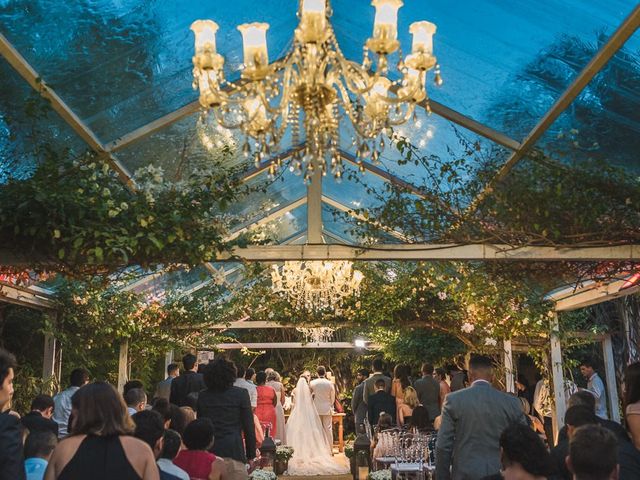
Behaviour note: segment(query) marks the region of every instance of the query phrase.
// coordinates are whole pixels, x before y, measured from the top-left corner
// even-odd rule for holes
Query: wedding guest
[[[140,388],[134,388],[127,391],[123,396],[124,399],[127,406],[127,411],[129,415],[133,415],[146,409],[146,405],[147,399],[146,393]]]
[[[420,405],[416,390],[410,386],[405,389],[404,398],[399,410],[398,425],[403,426],[411,421],[411,419],[414,409]]]
[[[149,410],[136,413],[131,417],[135,424],[135,429],[134,436],[147,444],[151,449],[156,460],[160,457],[164,442],[164,427],[161,416],[157,412]],[[160,480],[178,480],[179,477],[159,469]]]
[[[419,403],[425,406],[429,412],[430,417],[434,418],[440,414],[440,382],[433,377],[434,367],[428,363],[424,363],[421,370],[422,374],[422,378],[415,381],[414,383],[414,387],[417,393]]]
[[[367,406],[364,402],[363,397],[364,381],[369,377],[369,370],[364,368],[359,370],[358,371],[356,377],[357,385],[354,390],[352,396],[351,408],[354,415],[354,420],[356,428],[365,422],[367,413]]]
[[[123,386],[123,393],[122,391],[123,396],[127,394],[130,390],[136,389],[140,389],[144,390],[144,385],[142,381],[137,379],[131,379],[133,380],[128,380]]]
[[[58,424],[51,419],[54,411],[54,403],[53,399],[50,395],[40,394],[35,397],[31,403],[31,411],[20,419],[22,425],[31,433],[46,431],[51,431],[57,438],[58,434]]]
[[[585,425],[595,425],[598,423],[596,414],[589,408],[585,406],[573,406],[568,408],[565,414],[564,422],[567,428],[567,438],[560,440],[556,446],[551,451],[551,456],[556,476],[560,479],[571,480],[572,477],[565,460],[568,454],[570,441],[576,429]]]
[[[636,449],[640,449],[640,362],[629,365],[626,369],[624,379],[624,394],[625,414],[626,424]]]
[[[237,474],[246,476],[245,464],[256,456],[256,442],[252,411],[248,392],[241,388],[233,386],[236,376],[236,369],[234,363],[222,358],[217,358],[207,366],[204,376],[207,389],[201,393],[198,399],[197,411],[198,419],[209,418],[213,423],[216,434],[216,440],[212,450],[215,455],[224,459],[231,470]]]
[[[581,390],[573,394],[569,399],[567,403],[567,407],[570,408],[573,406],[586,406],[595,416],[595,398],[588,390]],[[617,422],[600,418],[596,416],[597,423],[611,431],[617,437],[620,442],[631,442],[630,438],[626,430]],[[559,432],[558,437],[558,442],[559,442],[567,438],[567,425],[565,424]]]
[[[277,403],[277,396],[275,390],[271,387],[266,385],[267,374],[263,371],[259,371],[256,375],[257,405],[255,412],[261,424],[270,426],[270,436],[274,438],[277,433],[276,416],[276,411],[275,407]]]
[[[469,376],[472,383],[469,388],[450,393],[447,397],[443,406],[436,450],[436,477],[440,480],[445,480],[463,478],[473,480],[497,473],[500,469],[500,455],[499,440],[502,433],[511,423],[526,423],[517,398],[497,390],[492,386],[493,374],[493,360],[488,357],[479,355],[471,358],[469,365]]]
[[[70,436],[58,444],[52,456],[45,476],[45,480],[72,480],[88,478],[95,480],[110,480],[116,478],[120,480],[158,480],[159,476],[154,456],[149,446],[140,440],[131,436],[134,430],[134,424],[127,412],[125,404],[118,392],[106,382],[95,382],[78,390],[72,397],[73,421],[72,432]]]
[[[400,411],[404,401],[405,391],[411,384],[409,379],[410,367],[402,364],[399,364],[395,366],[393,373],[393,378],[390,391],[391,395],[395,398],[396,404],[396,418],[400,419]]]
[[[171,419],[168,427],[176,431],[182,436],[189,422],[186,413],[181,408],[174,404],[170,404],[170,413]]]
[[[440,388],[439,398],[439,402],[440,410],[444,403],[445,397],[452,391],[449,385],[446,381],[446,370],[440,367],[435,370],[434,377],[439,382]]]
[[[163,423],[165,429],[170,428],[171,418],[172,418],[171,411],[171,405],[167,399],[163,398],[156,398],[153,402],[151,411],[152,410],[156,412],[162,417]]]
[[[190,480],[189,475],[183,470],[173,463],[182,446],[182,438],[177,432],[171,429],[164,430],[163,441],[163,446],[157,464],[161,472],[164,472],[173,476],[181,480]]]
[[[550,456],[542,440],[527,426],[520,424],[512,424],[504,430],[500,437],[499,446],[500,444],[502,472],[486,477],[482,480],[545,480],[551,476],[553,471]]]
[[[449,372],[449,376],[451,380],[450,387],[451,392],[457,391],[463,389],[467,387],[468,381],[466,372],[461,370],[455,365],[450,365],[448,368]]]
[[[278,433],[273,436],[280,441],[282,445],[286,445],[286,434],[284,410],[285,394],[284,387],[281,381],[280,375],[277,371],[273,370],[267,374],[267,381],[266,385],[271,387],[275,390],[277,398],[276,409],[276,431]]]
[[[188,450],[181,450],[172,462],[187,473],[191,480],[210,479],[220,479],[223,474],[224,466],[224,462],[208,451],[214,444],[214,424],[207,418],[201,418],[190,423],[186,428],[183,440]]]
[[[408,424],[409,431],[410,430],[422,433],[430,433],[434,432],[433,424],[429,416],[428,410],[423,405],[419,405],[414,408]]]
[[[251,382],[245,379],[246,368],[240,364],[236,366],[237,372],[237,377],[234,382],[234,386],[239,387],[245,389],[249,393],[250,401],[252,407],[254,410],[257,406],[257,393],[256,386]]]
[[[25,480],[25,473],[23,459],[22,430],[19,419],[10,413],[10,405],[14,392],[13,382],[14,378],[14,370],[17,366],[15,358],[12,354],[0,348],[0,480]]]
[[[384,378],[379,378],[375,383],[375,393],[369,397],[368,406],[368,416],[372,429],[376,426],[381,413],[388,413],[392,418],[393,424],[396,424],[396,420],[395,416],[396,410],[396,403],[394,397],[387,392],[387,383]]]
[[[245,372],[245,378],[247,381],[252,383],[255,384],[256,371],[252,368],[247,368]]]
[[[196,356],[192,354],[187,354],[182,358],[183,366],[183,373],[171,381],[170,394],[170,403],[174,404],[180,407],[188,404],[188,396],[192,393],[197,393],[206,388],[202,374],[198,373],[198,365]]]
[[[57,444],[58,439],[56,434],[49,430],[32,431],[28,436],[24,445],[25,466],[26,480],[43,480],[45,472],[53,451]]]
[[[387,457],[393,454],[393,445],[387,442],[381,442],[380,440],[382,432],[393,428],[393,420],[390,414],[385,413],[381,413],[379,417],[378,422],[375,428],[372,443],[373,458]]]
[[[543,441],[546,441],[546,435],[543,423],[542,423],[538,417],[530,414],[531,408],[526,398],[524,397],[517,397],[520,402],[523,413],[528,424],[531,429],[541,437]]]
[[[608,419],[607,408],[606,390],[603,382],[594,368],[594,362],[589,359],[586,359],[581,363],[580,368],[581,373],[588,382],[587,385],[587,390],[593,394],[596,400],[596,408],[595,412],[597,416],[603,419]]]
[[[197,418],[197,415],[194,409],[188,406],[184,406],[179,408],[183,411],[186,421],[186,425],[188,425]]]
[[[599,425],[585,425],[575,430],[569,445],[569,455],[566,463],[573,476],[573,480],[616,480],[618,476],[618,447],[616,438],[611,432]]]
[[[384,391],[388,393],[391,388],[391,378],[383,374],[383,360],[380,358],[375,358],[372,363],[372,369],[374,373],[367,378],[364,383],[363,394],[363,400],[365,404],[368,404],[368,398],[376,392],[376,382],[379,380],[383,380],[385,384]],[[369,418],[369,422],[374,426],[377,420]],[[394,418],[395,416],[395,407],[394,409]]]
[[[155,398],[165,398],[168,402],[170,398],[171,388],[171,384],[174,379],[179,376],[179,368],[178,364],[174,363],[170,363],[167,367],[167,377],[163,380],[158,383],[156,387]]]
[[[68,429],[69,419],[71,412],[71,398],[78,390],[89,382],[89,375],[87,371],[78,367],[72,371],[70,375],[70,387],[54,396],[54,408],[53,419],[59,426],[58,432],[59,438],[64,438],[69,434]]]

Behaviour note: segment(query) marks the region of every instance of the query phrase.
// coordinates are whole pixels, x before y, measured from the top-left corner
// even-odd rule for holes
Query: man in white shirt
[[[606,390],[603,382],[594,368],[594,363],[588,359],[581,363],[580,368],[581,373],[588,381],[586,390],[593,394],[596,400],[596,405],[595,412],[598,417],[606,420],[608,419],[607,408]]]
[[[58,436],[61,439],[65,437],[69,434],[67,429],[71,412],[71,399],[77,390],[88,383],[89,383],[89,375],[86,370],[78,368],[72,371],[70,377],[70,387],[54,396],[54,409],[53,420],[59,425]]]
[[[240,364],[236,365],[237,373],[237,377],[233,385],[237,387],[243,388],[248,391],[250,399],[251,407],[255,410],[257,406],[257,389],[255,385],[251,382],[245,379],[246,368]]]
[[[331,381],[326,378],[326,370],[324,366],[318,366],[317,371],[318,377],[310,382],[310,388],[313,395],[313,401],[321,421],[328,449],[332,452],[333,445],[332,422],[332,413],[336,395],[335,387]]]

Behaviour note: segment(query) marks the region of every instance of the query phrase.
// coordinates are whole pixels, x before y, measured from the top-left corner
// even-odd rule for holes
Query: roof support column
[[[117,387],[118,391],[122,393],[124,385],[128,380],[128,368],[129,358],[128,354],[129,350],[129,339],[123,339],[120,344],[119,351],[118,374],[118,385]]]
[[[307,240],[309,244],[322,244],[322,179],[323,175],[321,167],[321,163],[322,159],[317,158],[313,158],[312,162],[313,170],[309,185],[307,187]]]
[[[553,417],[553,438],[549,445],[556,445],[559,431],[564,426],[564,417],[567,409],[566,405],[565,392],[564,377],[562,359],[561,344],[559,336],[559,328],[558,313],[555,311],[551,324],[551,336],[550,340],[551,358],[551,365],[553,381],[553,389],[555,404],[555,414]]]
[[[607,397],[610,415],[609,418],[614,421],[620,423],[619,399],[618,396],[616,376],[611,334],[606,334],[602,341],[603,357],[604,361]]]
[[[505,386],[506,392],[512,393],[516,393],[514,378],[514,369],[513,360],[512,343],[510,339],[503,341],[504,356],[505,378]]]

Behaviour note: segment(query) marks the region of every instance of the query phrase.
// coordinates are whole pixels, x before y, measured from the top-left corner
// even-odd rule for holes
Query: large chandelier
[[[257,166],[275,152],[288,129],[292,145],[305,144],[305,148],[293,154],[290,170],[303,174],[308,182],[318,168],[325,174],[329,169],[338,180],[343,172],[342,160],[338,152],[340,143],[339,128],[343,116],[352,124],[354,132],[352,143],[356,150],[360,170],[364,171],[363,160],[370,159],[376,164],[385,146],[385,135],[389,138],[393,126],[401,125],[410,119],[417,103],[427,100],[426,107],[429,111],[425,73],[435,67],[435,84],[440,85],[442,81],[433,51],[434,24],[424,21],[412,23],[409,30],[413,37],[411,54],[403,57],[397,37],[397,17],[402,0],[372,0],[376,11],[372,37],[366,41],[361,65],[347,60],[341,50],[329,20],[332,14],[330,0],[299,0],[298,16],[300,20],[294,36],[292,47],[282,59],[269,63],[266,35],[269,25],[265,23],[244,24],[237,27],[242,35],[244,60],[240,80],[236,82],[225,80],[224,59],[216,50],[216,33],[219,27],[213,20],[197,20],[190,26],[195,35],[194,88],[199,88],[199,103],[214,115],[219,125],[229,129],[239,129],[245,138],[242,150],[247,158],[254,157]],[[398,78],[391,80],[388,75],[390,56],[396,52]],[[269,175],[274,176],[282,165],[280,159],[269,166]]]
[[[272,287],[273,291],[286,297],[296,309],[315,312],[323,311],[331,308],[335,309],[340,307],[346,299],[359,293],[360,285],[364,277],[360,270],[353,270],[353,263],[348,261],[307,261],[303,262],[287,261],[281,266],[274,264],[272,270]]]

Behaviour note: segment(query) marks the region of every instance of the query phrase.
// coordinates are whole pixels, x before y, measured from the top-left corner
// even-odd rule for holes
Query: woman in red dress
[[[265,385],[267,376],[264,371],[261,371],[256,374],[257,396],[257,406],[255,413],[262,424],[270,424],[270,437],[274,438],[276,434],[276,411],[275,407],[277,402],[277,398],[276,391],[272,387]]]

